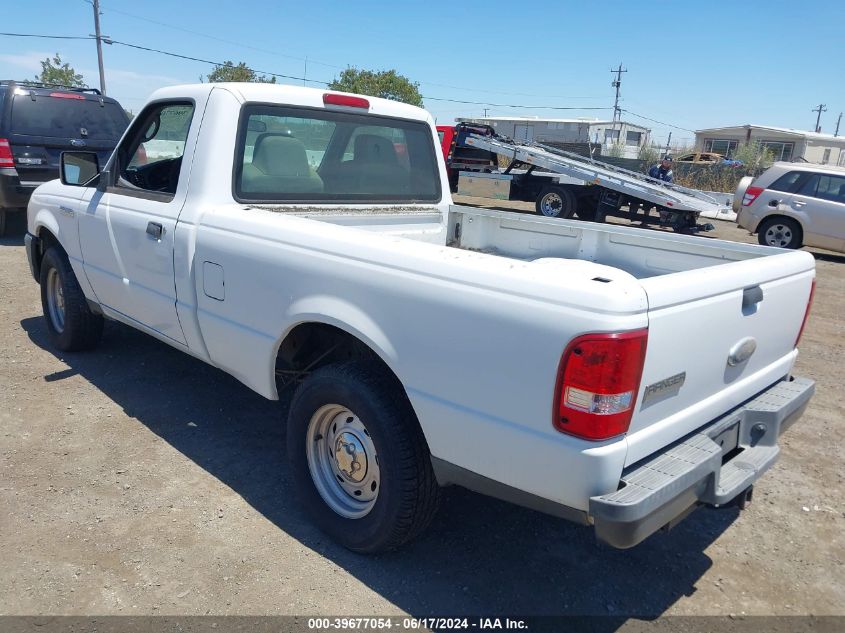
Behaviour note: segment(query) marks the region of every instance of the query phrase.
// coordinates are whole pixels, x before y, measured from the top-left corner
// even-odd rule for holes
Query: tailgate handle
[[[744,289],[743,292],[742,307],[744,311],[748,309],[762,301],[764,297],[762,288],[758,285]]]

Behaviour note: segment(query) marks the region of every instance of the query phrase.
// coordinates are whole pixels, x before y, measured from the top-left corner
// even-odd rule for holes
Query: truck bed
[[[432,219],[418,214],[418,223],[397,224],[391,216],[374,213],[310,217],[407,238],[438,243],[443,238],[454,263],[501,271],[504,260],[518,260],[518,267],[542,280],[557,279],[562,283],[551,287],[545,299],[574,306],[588,302],[597,314],[626,296],[645,293],[649,332],[648,349],[636,411],[627,436],[627,466],[695,430],[720,413],[737,406],[788,375],[796,357],[795,343],[806,309],[814,274],[814,260],[810,254],[621,226],[557,219],[488,209],[452,205],[443,236]],[[732,366],[728,358],[738,344],[753,340],[753,356]],[[662,392],[654,386],[680,376],[678,385]]]

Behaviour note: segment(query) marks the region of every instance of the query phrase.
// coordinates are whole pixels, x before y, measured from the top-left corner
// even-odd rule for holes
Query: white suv
[[[738,185],[733,204],[738,224],[752,233],[757,233],[760,244],[770,246],[795,249],[804,245],[845,252],[845,169],[832,166],[803,163],[777,162],[754,181],[751,177],[743,178]]]

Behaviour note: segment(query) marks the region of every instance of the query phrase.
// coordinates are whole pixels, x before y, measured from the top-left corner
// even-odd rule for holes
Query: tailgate
[[[626,465],[634,463],[705,424],[726,411],[739,405],[789,373],[796,357],[794,346],[804,317],[815,273],[813,256],[805,252],[768,249],[758,258],[645,279],[641,281],[649,300],[649,335],[646,359],[635,413],[629,429]]]

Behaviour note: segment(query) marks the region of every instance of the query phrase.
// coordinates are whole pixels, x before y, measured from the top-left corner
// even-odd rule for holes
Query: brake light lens
[[[798,347],[799,342],[801,338],[809,317],[814,297],[816,286],[816,280],[814,279],[812,283],[810,292],[804,317],[797,337],[795,343],[794,347]]]
[[[349,107],[365,109],[369,109],[370,105],[369,101],[365,98],[354,96],[329,93],[323,93],[323,101],[324,105],[344,106]]]
[[[0,168],[4,168],[15,167],[14,159],[9,142],[7,139],[0,138]]]
[[[67,93],[53,92],[48,95],[54,98],[60,98],[80,100],[85,100],[85,96],[77,93]]]
[[[746,190],[743,197],[742,204],[744,206],[750,206],[765,189],[760,187],[749,186]]]
[[[626,332],[585,334],[574,339],[567,347],[562,357],[558,375],[553,416],[554,427],[559,431],[588,440],[605,440],[628,432],[642,375],[647,345],[648,329]]]

